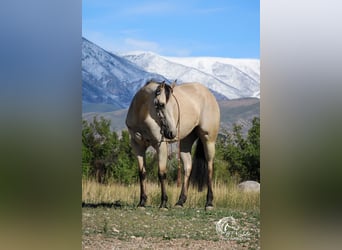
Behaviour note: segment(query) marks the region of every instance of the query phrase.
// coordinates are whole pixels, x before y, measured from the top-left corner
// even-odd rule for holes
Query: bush
[[[105,120],[102,116],[99,121],[95,116],[93,122],[89,124],[87,121],[83,121],[82,134],[82,173],[85,178],[93,178],[101,183],[105,183],[111,180],[127,184],[137,181],[137,174],[135,161],[130,144],[129,135],[127,131],[123,131],[120,139],[115,131],[111,131],[110,126],[110,120]]]
[[[83,121],[82,134],[82,173],[84,178],[96,179],[98,182],[103,183],[110,181],[126,184],[130,184],[138,181],[138,167],[136,159],[131,149],[129,134],[127,131],[122,131],[120,139],[116,132],[110,130],[110,121],[106,120],[102,117],[98,120],[95,116],[92,122]],[[260,181],[260,118],[254,118],[252,122],[252,126],[247,135],[242,136],[242,125],[234,125],[232,133],[226,132],[219,135],[216,145],[216,155],[214,163],[214,169],[213,178],[214,182],[222,182],[227,183],[238,178],[239,181],[250,180]],[[155,152],[148,150],[146,153],[146,172],[148,181],[158,182],[158,161]],[[178,165],[178,152],[172,152],[168,160],[167,173],[167,181],[170,183],[175,183],[177,179]]]
[[[248,133],[247,137],[245,139],[242,135],[242,125],[234,125],[233,131],[232,133],[228,133],[224,136],[223,143],[225,148],[223,154],[223,159],[229,163],[229,172],[233,175],[237,175],[240,177],[241,181],[250,180],[260,181],[260,118],[254,118],[252,122],[252,126]]]

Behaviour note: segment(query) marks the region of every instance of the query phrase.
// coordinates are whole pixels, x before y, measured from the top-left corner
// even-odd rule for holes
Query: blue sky
[[[171,1],[153,0],[83,0],[82,13],[82,33],[84,37],[106,49],[115,52],[125,52],[135,50],[151,51],[166,56],[210,56],[240,58],[260,58],[260,52],[260,4],[259,0],[175,0]]]

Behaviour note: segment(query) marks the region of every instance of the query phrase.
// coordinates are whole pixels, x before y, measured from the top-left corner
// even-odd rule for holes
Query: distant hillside
[[[221,125],[220,123],[221,130],[228,130],[228,131],[232,128],[234,123],[241,124],[244,126],[244,133],[251,127],[251,122],[254,117],[260,117],[260,100],[256,98],[246,98],[244,99],[240,99],[224,101],[219,102],[220,109],[221,115]],[[92,112],[83,114],[83,119],[88,121],[92,121],[94,116],[103,117],[108,120],[111,120],[111,126],[113,130],[117,131],[126,130],[125,120],[127,113],[127,109],[122,109],[111,112]]]
[[[127,114],[128,109],[120,109],[122,110],[118,110],[110,112],[96,112],[84,113],[82,116],[83,119],[88,121],[89,122],[93,121],[93,120],[95,116],[104,118],[111,121],[111,127],[113,130],[118,132],[123,130],[127,130],[127,128],[125,124],[125,121]]]
[[[250,128],[252,124],[251,122],[254,117],[260,117],[260,100],[256,98],[246,98],[244,99],[239,99],[224,101],[219,102],[220,109],[221,113],[221,123],[220,128],[226,130],[230,131],[234,124],[239,124],[243,125],[243,132],[246,133],[249,128]]]

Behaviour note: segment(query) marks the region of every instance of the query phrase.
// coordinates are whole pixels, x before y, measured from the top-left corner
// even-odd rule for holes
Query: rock
[[[258,182],[254,181],[245,181],[243,182],[242,182],[237,186],[240,191],[247,192],[260,192],[260,184]]]

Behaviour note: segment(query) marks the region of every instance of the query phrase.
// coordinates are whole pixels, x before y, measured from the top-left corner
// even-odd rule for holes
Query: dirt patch
[[[194,240],[192,239],[173,239],[167,240],[160,238],[149,238],[135,237],[129,240],[121,240],[114,238],[105,237],[101,234],[94,236],[87,236],[83,237],[82,244],[82,249],[96,250],[99,249],[248,249],[248,246],[242,246],[233,241],[220,240],[218,241]]]

